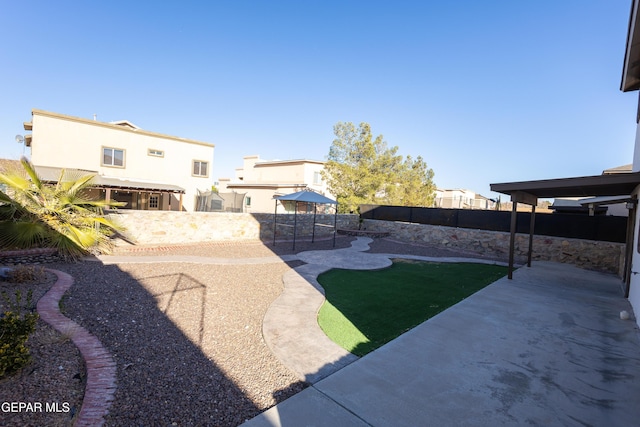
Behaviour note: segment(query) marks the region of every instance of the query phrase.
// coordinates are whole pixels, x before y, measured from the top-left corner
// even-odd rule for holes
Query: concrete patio
[[[640,335],[634,319],[620,320],[620,311],[631,311],[629,303],[621,295],[620,280],[615,276],[584,270],[568,265],[544,262],[515,271],[514,280],[501,279],[372,353],[352,363],[244,424],[249,427],[264,426],[334,426],[366,425],[379,426],[450,425],[483,426],[506,425],[590,425],[623,426],[636,425],[640,417]]]

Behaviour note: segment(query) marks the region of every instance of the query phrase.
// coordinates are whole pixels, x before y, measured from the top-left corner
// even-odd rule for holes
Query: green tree
[[[405,159],[399,154],[397,146],[389,148],[382,135],[373,138],[369,123],[362,123],[357,127],[352,123],[339,122],[334,127],[335,138],[331,146],[323,174],[329,189],[337,198],[340,212],[356,211],[360,204],[392,204],[410,206],[431,206],[435,195],[434,173],[419,156],[414,160],[410,155]]]
[[[95,175],[86,175],[79,177],[69,177],[63,169],[56,185],[43,183],[30,162],[23,157],[21,161],[23,170],[11,170],[0,173],[0,185],[4,186],[4,191],[0,191],[0,247],[9,248],[54,247],[63,257],[75,258],[87,254],[90,250],[105,251],[110,248],[110,234],[121,229],[117,224],[104,217],[103,209],[110,206],[121,206],[123,203],[89,199],[87,191]]]
[[[428,168],[426,163],[420,155],[414,160],[411,156],[407,156],[397,172],[395,180],[396,184],[392,186],[388,186],[387,197],[385,203],[393,205],[430,207],[434,204],[436,186],[433,180],[434,174],[433,170]]]

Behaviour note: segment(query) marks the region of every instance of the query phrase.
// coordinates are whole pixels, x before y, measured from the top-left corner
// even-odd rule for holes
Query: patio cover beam
[[[629,196],[640,183],[640,172],[614,174],[553,179],[515,182],[490,184],[491,191],[510,195],[516,192],[524,192],[539,198],[574,197],[617,196]]]

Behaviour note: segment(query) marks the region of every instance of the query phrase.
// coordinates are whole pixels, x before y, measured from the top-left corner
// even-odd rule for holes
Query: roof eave
[[[623,65],[623,70],[620,89],[624,92],[634,91],[640,89],[640,27],[637,23],[638,17],[638,0],[633,0],[631,6],[624,60]]]

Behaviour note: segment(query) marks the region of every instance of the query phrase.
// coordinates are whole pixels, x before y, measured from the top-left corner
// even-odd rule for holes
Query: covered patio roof
[[[162,183],[138,181],[128,179],[99,176],[95,176],[92,186],[100,188],[102,187],[107,188],[127,189],[140,191],[159,192],[163,192],[183,194],[185,193],[185,189],[177,185]]]
[[[609,196],[623,196],[630,195],[636,186],[640,185],[640,172],[628,173],[552,179],[490,184],[491,191],[511,195],[517,192],[526,193],[537,198],[574,197]]]
[[[512,207],[509,258],[509,279],[511,279],[514,265],[514,255],[517,203],[524,203],[532,206],[530,229],[528,257],[528,266],[531,266],[532,250],[535,221],[535,207],[539,198],[571,197],[593,197],[614,196],[626,201],[632,201],[629,215],[630,221],[635,217],[636,199],[632,199],[632,193],[640,183],[640,172],[608,174],[601,175],[541,180],[491,184],[491,191],[511,195]],[[628,288],[624,291],[628,296],[628,289],[630,269],[630,247],[628,243],[632,237],[633,224],[629,222],[627,233],[627,247],[625,253],[625,281]],[[608,203],[612,201],[592,201],[591,205],[595,206],[599,202]]]
[[[92,187],[97,188],[107,188],[138,191],[163,192],[185,194],[185,189],[179,186],[171,184],[148,181],[114,177],[107,177],[100,175],[95,171],[70,168],[65,168],[65,173],[70,177],[78,177],[90,174],[95,175],[92,182]],[[41,180],[49,182],[57,182],[63,168],[43,166],[34,166]]]

